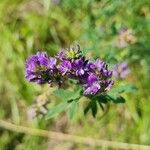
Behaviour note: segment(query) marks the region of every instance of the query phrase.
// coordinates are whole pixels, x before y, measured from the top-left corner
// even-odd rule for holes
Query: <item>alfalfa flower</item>
[[[66,74],[70,72],[71,68],[72,68],[71,63],[69,60],[63,60],[57,67],[58,71],[64,76]]]
[[[84,89],[84,95],[94,95],[106,92],[106,91],[110,90],[110,89],[114,82],[111,80],[112,72],[112,71],[108,69],[107,64],[101,60],[97,59],[97,60],[93,62],[89,62],[87,65],[86,73],[87,75],[85,77],[83,85]]]
[[[94,61],[89,60],[84,57],[80,49],[80,47],[77,43],[77,45],[72,46],[68,49],[59,51],[57,55],[54,57],[49,57],[46,53],[42,52],[38,52],[37,54],[32,56],[27,59],[26,68],[26,79],[32,82],[36,82],[41,84],[44,83],[48,83],[52,85],[52,83],[56,83],[59,86],[68,81],[65,79],[75,79],[80,86],[83,87],[83,94],[86,95],[94,95],[98,94],[103,93],[109,90],[113,84],[113,83],[112,79],[111,81],[112,71],[108,69],[108,65],[103,61],[99,59],[98,59]]]
[[[28,109],[28,115],[32,118],[46,114],[46,118],[50,118],[65,110],[69,110],[69,116],[72,117],[72,114],[70,110],[74,107],[73,103],[77,103],[80,98],[84,96],[91,100],[88,106],[88,110],[91,109],[94,117],[95,117],[95,106],[93,109],[93,104],[97,106],[96,102],[100,103],[104,100],[108,100],[116,101],[116,98],[110,98],[108,91],[110,90],[114,83],[112,79],[112,70],[109,69],[107,63],[100,59],[92,60],[86,58],[81,51],[79,44],[72,46],[68,49],[59,51],[58,54],[53,57],[48,56],[47,53],[42,52],[38,52],[38,53],[32,56],[27,59],[25,73],[26,71],[26,78],[28,81],[35,82],[39,84],[50,84],[51,86],[58,85],[57,89],[53,93],[54,95],[62,98],[63,102],[59,104],[55,107],[48,110],[48,101],[43,99],[44,98],[37,99],[35,103]],[[72,84],[76,84],[70,87],[68,87]]]
[[[31,82],[35,82],[39,84],[41,84],[45,83],[50,82],[51,78],[52,75],[55,68],[56,63],[56,59],[54,58],[48,57],[47,53],[43,52],[37,52],[37,54],[35,55],[33,55],[27,59],[26,64],[25,70],[26,72],[26,76],[25,74],[26,79],[30,81]]]
[[[127,62],[123,62],[123,63],[116,64],[113,68],[113,76],[115,76],[117,78],[121,78],[122,79],[126,77],[130,72],[130,70],[128,66]]]
[[[86,83],[85,85],[84,83],[84,89],[85,87],[84,94],[85,95],[96,95],[99,91],[101,88],[101,87],[98,81],[98,76],[94,75],[96,74],[91,73],[87,76]]]
[[[76,76],[80,76],[84,75],[84,74],[86,71],[86,67],[87,61],[82,57],[78,59],[77,59],[72,62],[72,73]]]

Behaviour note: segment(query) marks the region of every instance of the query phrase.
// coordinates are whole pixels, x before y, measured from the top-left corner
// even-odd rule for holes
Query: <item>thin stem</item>
[[[129,149],[136,150],[140,149],[141,150],[150,150],[150,146],[134,144],[123,143],[121,142],[108,141],[95,139],[87,137],[83,137],[67,134],[55,132],[32,128],[16,125],[3,120],[0,120],[0,127],[5,129],[8,130],[20,133],[22,133],[34,136],[39,136],[47,138],[56,139],[54,140],[64,141],[83,144],[92,146],[107,147],[117,149],[124,149],[128,150]]]

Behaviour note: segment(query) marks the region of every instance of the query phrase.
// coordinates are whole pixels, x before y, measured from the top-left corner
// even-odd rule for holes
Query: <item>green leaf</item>
[[[97,113],[97,105],[96,101],[93,101],[92,103],[92,107],[91,108],[93,117],[95,118]]]
[[[71,91],[62,89],[58,89],[53,92],[54,95],[60,98],[65,101],[67,101],[77,99],[79,98],[81,93],[81,89],[80,88],[76,91]]]
[[[78,102],[76,101],[72,101],[70,104],[68,112],[69,119],[73,119],[74,116],[77,111],[78,106]]]
[[[104,111],[104,107],[100,101],[98,101],[98,103],[100,107],[102,110],[103,111]]]
[[[97,105],[96,100],[92,99],[91,100],[88,104],[84,110],[84,114],[86,115],[89,111],[90,109],[94,118],[95,118],[97,113]]]
[[[133,85],[123,85],[125,86],[120,86],[116,88],[113,88],[109,93],[117,94],[115,93],[119,94],[117,93],[122,93],[126,92],[126,93],[130,92],[134,92],[138,89]]]
[[[61,103],[54,107],[49,110],[46,116],[46,119],[49,119],[57,115],[61,112],[65,110],[67,108],[68,104],[67,102],[65,103]]]
[[[98,102],[106,104],[107,103],[108,103],[109,98],[108,100],[106,93],[105,95],[101,95],[103,94],[96,96],[95,98]]]
[[[118,97],[112,102],[117,103],[125,103],[125,99],[121,96]]]
[[[107,95],[108,99],[115,103],[125,103],[125,100],[122,96],[118,95],[120,96],[114,95]]]
[[[137,88],[135,86],[131,85],[123,85],[125,86],[120,86],[116,88],[114,88],[109,92],[108,92],[107,96],[108,100],[110,100],[114,102],[115,103],[125,103],[125,99],[121,96],[119,94],[123,93],[127,92],[125,93],[132,92],[133,92],[137,90]]]
[[[84,111],[84,115],[86,115],[90,109],[91,107],[91,100],[85,108]]]

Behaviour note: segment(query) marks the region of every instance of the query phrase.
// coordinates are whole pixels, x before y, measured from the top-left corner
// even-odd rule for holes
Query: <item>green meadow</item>
[[[0,119],[16,125],[20,127],[24,126],[30,128],[42,129],[47,131],[51,131],[96,139],[117,142],[122,142],[130,144],[150,145],[150,54],[150,0],[84,0],[80,1],[76,0],[0,0]],[[47,120],[41,115],[34,119],[29,119],[27,112],[28,108],[33,104],[35,100],[41,96],[45,97],[44,93],[47,92],[46,98],[50,101],[49,107],[56,105],[60,100],[54,97],[51,93],[54,90],[48,85],[38,85],[33,83],[29,83],[25,78],[25,66],[26,60],[29,56],[34,54],[38,51],[46,51],[49,55],[54,56],[60,49],[69,47],[74,41],[78,42],[87,58],[99,58],[107,62],[111,67],[117,63],[128,62],[130,73],[123,79],[114,79],[115,82],[114,87],[122,86],[127,84],[131,84],[135,86],[137,90],[122,95],[127,102],[118,104],[110,103],[104,106],[104,112],[100,107],[95,118],[93,118],[90,112],[84,115],[83,107],[86,105],[84,98],[80,101],[78,109],[73,120],[69,120],[66,111],[52,119]],[[0,150],[96,150],[109,150],[121,149],[120,147],[114,148],[112,147],[87,145],[81,142],[65,141],[43,137],[39,135],[33,135],[29,133],[18,133],[8,129],[8,127],[2,127],[0,121]],[[124,29],[131,32],[123,35],[120,33]]]

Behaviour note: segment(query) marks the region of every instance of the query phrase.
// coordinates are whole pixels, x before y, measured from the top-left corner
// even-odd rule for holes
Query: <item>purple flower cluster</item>
[[[57,55],[53,58],[48,56],[46,53],[40,52],[28,58],[26,64],[26,79],[32,82],[35,82],[39,84],[47,83],[51,84],[55,82],[59,85],[61,85],[66,79],[73,79],[77,80],[79,84],[83,87],[83,94],[86,95],[95,95],[101,93],[103,93],[109,90],[113,84],[113,81],[111,80],[112,72],[113,71],[109,70],[107,64],[101,60],[98,59],[94,61],[88,60],[86,60],[84,56],[83,56],[79,45],[75,45],[77,46],[73,46],[66,50],[63,50],[59,51]]]
[[[43,84],[49,82],[47,83],[51,83],[51,82],[53,79],[56,72],[55,73],[56,63],[57,62],[56,58],[48,57],[48,55],[44,52],[37,52],[37,54],[32,56],[27,59],[26,66],[26,76],[25,74],[26,79],[30,81],[31,82],[35,82],[39,84]]]

